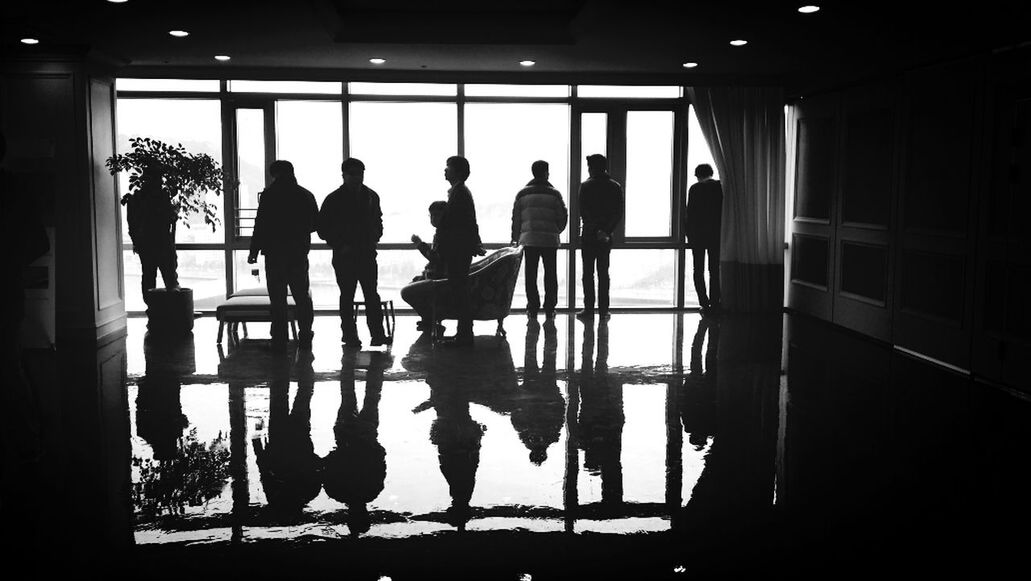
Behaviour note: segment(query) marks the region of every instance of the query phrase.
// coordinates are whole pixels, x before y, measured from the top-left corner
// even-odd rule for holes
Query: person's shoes
[[[536,318],[538,314],[538,310],[532,309],[528,309],[526,312],[527,317],[531,319],[536,319]]]
[[[576,313],[576,318],[582,321],[588,320],[589,319],[593,319],[595,313],[593,309],[584,309]]]
[[[288,351],[287,350],[288,345],[286,340],[271,340],[271,350],[279,353]]]
[[[382,336],[377,336],[372,338],[370,344],[372,346],[380,346],[387,345],[392,343],[392,339],[384,335]]]
[[[352,337],[344,337],[342,341],[342,345],[346,348],[353,349],[359,349],[362,347],[362,343],[360,339],[356,336]]]
[[[441,341],[441,345],[448,347],[473,347],[473,335],[457,335],[453,337],[446,338]]]
[[[313,342],[311,337],[303,337],[298,339],[298,350],[311,351]]]

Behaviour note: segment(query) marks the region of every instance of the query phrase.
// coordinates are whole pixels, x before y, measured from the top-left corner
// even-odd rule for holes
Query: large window
[[[319,203],[341,184],[340,165],[346,155],[361,159],[366,165],[365,182],[380,195],[385,227],[379,250],[379,294],[405,308],[399,290],[424,268],[425,260],[409,243],[412,233],[428,240],[434,235],[427,211],[430,202],[446,199],[445,162],[450,155],[466,155],[472,167],[468,184],[475,198],[482,241],[491,249],[510,243],[512,207],[516,193],[532,179],[530,164],[541,159],[550,164],[550,182],[561,194],[571,214],[557,258],[560,308],[582,306],[581,269],[578,235],[578,183],[588,178],[584,157],[595,152],[608,156],[611,176],[625,185],[625,213],[611,258],[611,305],[616,308],[662,308],[697,305],[690,278],[678,273],[678,261],[690,264],[677,221],[697,163],[713,163],[693,111],[685,104],[680,87],[399,83],[119,79],[118,151],[127,151],[129,137],[145,136],[182,144],[192,152],[207,153],[225,164],[229,200],[211,197],[225,223],[213,230],[198,219],[178,230],[180,283],[194,289],[196,308],[210,311],[229,292],[265,284],[263,266],[245,264],[259,194],[266,185],[268,163],[275,158],[292,161],[300,184],[311,191]],[[339,296],[328,246],[313,233],[310,266],[313,299],[318,309],[337,309]],[[143,311],[139,263],[128,239],[123,240],[128,311]],[[522,271],[512,300],[515,310],[526,306]],[[121,189],[126,192],[129,178],[121,175]],[[678,137],[686,133],[686,148]]]
[[[560,191],[568,206],[569,106],[562,104],[516,104],[470,103],[465,108],[465,136],[466,154],[472,169],[468,184],[475,197],[480,234],[484,242],[510,243],[513,203],[516,195],[532,178],[530,167],[535,160],[548,161],[550,168],[550,182]]]
[[[444,177],[445,159],[458,153],[457,134],[457,105],[452,103],[386,102],[351,102],[349,124],[350,155],[362,160],[366,167],[364,183],[379,194],[383,213],[384,231],[382,242],[391,243],[409,242],[413,232],[432,240],[427,208],[432,201],[446,199],[449,186]]]

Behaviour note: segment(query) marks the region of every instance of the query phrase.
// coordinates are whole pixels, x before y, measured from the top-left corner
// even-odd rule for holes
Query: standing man
[[[441,236],[439,252],[444,262],[449,282],[450,298],[454,303],[458,311],[458,324],[456,334],[448,344],[455,346],[473,346],[472,318],[470,307],[468,278],[472,255],[477,254],[484,254],[478,231],[474,201],[471,193],[465,184],[470,174],[470,167],[467,159],[460,156],[452,156],[446,160],[445,179],[452,185],[448,192],[447,206],[442,227],[438,230]]]
[[[543,261],[545,297],[543,308],[547,319],[554,317],[557,300],[557,280],[556,255],[560,240],[560,233],[565,229],[568,219],[568,212],[561,195],[549,182],[549,163],[540,159],[531,165],[532,179],[516,196],[513,209],[512,224],[512,244],[522,244],[525,248],[525,283],[528,317],[535,318],[541,306],[537,285],[538,260]]]
[[[624,195],[621,185],[609,177],[607,158],[599,153],[586,156],[589,178],[581,184],[579,191],[580,211],[582,222],[581,237],[583,268],[584,309],[577,313],[577,318],[584,320],[593,318],[595,302],[594,275],[596,267],[598,276],[597,302],[599,314],[603,320],[609,318],[609,260],[615,230],[623,214]]]
[[[713,179],[713,168],[708,164],[701,164],[696,167],[695,174],[698,182],[689,188],[685,220],[685,231],[689,245],[692,250],[695,288],[703,314],[719,312],[720,308],[720,255],[721,221],[723,195],[720,182]],[[707,295],[704,274],[706,253],[708,253],[710,291]]]
[[[378,267],[376,260],[376,246],[382,235],[382,214],[378,194],[364,185],[364,163],[355,158],[348,158],[341,165],[344,184],[326,197],[320,210],[318,220],[318,233],[333,249],[333,265],[341,295],[339,304],[343,344],[348,348],[361,348],[355,322],[353,304],[356,287],[360,282],[366,306],[367,322],[371,335],[371,346],[385,345],[388,341],[384,333],[382,308],[377,288]]]
[[[133,251],[139,255],[142,269],[142,285],[143,299],[147,298],[149,290],[156,287],[157,272],[160,270],[166,289],[179,289],[177,274],[177,259],[175,245],[175,225],[178,218],[177,212],[163,183],[164,172],[158,164],[150,164],[143,169],[142,182],[138,191],[130,197],[127,203],[127,218],[130,238],[133,244]]]
[[[315,229],[318,212],[318,205],[312,193],[297,184],[293,166],[289,161],[277,160],[270,165],[269,172],[273,182],[259,195],[259,204],[247,262],[255,265],[260,251],[265,255],[266,282],[271,306],[271,333],[273,350],[285,349],[287,338],[287,289],[288,285],[295,302],[299,327],[298,347],[309,351],[312,345],[313,305],[309,292],[308,255],[310,248],[311,234]]]

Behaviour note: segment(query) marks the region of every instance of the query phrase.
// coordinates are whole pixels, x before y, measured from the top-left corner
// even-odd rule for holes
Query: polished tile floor
[[[621,314],[586,324],[564,314],[551,321],[507,318],[507,336],[497,336],[494,323],[477,323],[473,349],[436,348],[414,329],[415,318],[401,315],[392,347],[344,352],[336,317],[317,317],[313,352],[276,354],[268,349],[266,325],[251,325],[241,343],[217,345],[215,319],[198,318],[192,337],[165,341],[146,334],[146,319],[130,318],[127,338],[107,345],[64,349],[54,365],[36,363],[30,374],[41,380],[45,461],[33,471],[5,470],[4,512],[25,521],[43,555],[96,567],[99,560],[115,574],[144,567],[152,576],[299,576],[332,574],[356,579],[456,578],[545,579],[620,575],[634,578],[787,577],[835,572],[835,576],[867,576],[884,570],[989,574],[1018,559],[1028,536],[1011,528],[1026,526],[1031,407],[1025,394],[1002,391],[838,329],[797,316],[727,316],[715,321],[691,313]]]

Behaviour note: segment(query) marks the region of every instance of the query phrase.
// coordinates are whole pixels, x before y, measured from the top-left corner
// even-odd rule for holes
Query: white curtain
[[[721,275],[723,303],[728,310],[743,312],[779,310],[783,305],[783,269],[785,230],[785,143],[783,90],[778,87],[693,87],[686,89],[719,172],[724,194],[721,246]]]

